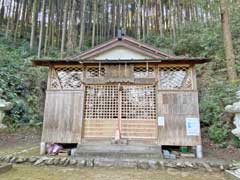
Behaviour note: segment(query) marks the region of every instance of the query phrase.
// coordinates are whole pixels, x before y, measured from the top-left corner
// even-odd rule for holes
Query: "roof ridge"
[[[86,56],[91,57],[91,53],[92,55],[96,51],[106,48],[106,50],[108,50],[108,46],[118,42],[123,42],[124,44],[124,41],[130,45],[130,43],[137,45],[134,47],[142,50],[144,55],[145,52],[149,57],[149,53],[152,53],[152,56],[159,57],[164,56],[170,58],[172,58],[177,57],[177,56],[165,53],[166,52],[163,52],[159,49],[151,45],[147,44],[143,42],[138,41],[135,39],[131,37],[127,36],[123,36],[121,40],[116,37],[112,39],[102,43],[84,52],[81,52],[75,55],[69,57],[63,58],[66,60],[72,60],[76,59],[76,60]]]
[[[158,54],[161,54],[165,56],[173,58],[177,56],[173,55],[163,52],[159,49],[151,45],[144,42],[139,41],[129,36],[125,36],[122,38],[128,40],[132,42],[138,43],[152,50],[152,51],[156,51],[160,53]]]
[[[113,38],[113,39],[108,40],[100,44],[98,44],[98,45],[91,48],[85,51],[81,52],[76,55],[70,56],[63,59],[75,59],[75,57],[77,57],[86,53],[90,53],[89,52],[99,48],[103,46],[105,46],[109,44],[110,43],[112,43],[118,40],[117,38]]]

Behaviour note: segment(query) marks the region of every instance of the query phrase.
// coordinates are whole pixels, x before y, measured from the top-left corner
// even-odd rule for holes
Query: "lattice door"
[[[155,92],[155,86],[120,85],[104,85],[100,86],[87,86],[86,89],[85,114],[84,123],[84,138],[113,138],[117,129],[120,128],[121,136],[122,138],[137,139],[155,139],[157,134],[156,115]]]
[[[153,86],[140,86],[134,85],[136,86],[123,86],[122,95],[122,99],[121,128],[121,132],[122,138],[137,139],[155,139],[157,136],[156,112],[156,105],[155,100],[156,102],[155,87]]]
[[[84,131],[84,134],[83,134],[85,138],[96,138],[100,137],[105,138],[114,137],[116,128],[117,128],[118,122],[118,86],[112,85],[107,85],[97,86],[94,85],[86,87],[85,106]]]

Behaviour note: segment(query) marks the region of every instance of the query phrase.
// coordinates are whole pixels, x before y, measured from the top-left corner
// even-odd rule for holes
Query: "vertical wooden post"
[[[149,66],[147,61],[146,64],[147,77],[149,77]]]
[[[86,94],[86,88],[87,88],[85,84],[82,84],[81,86],[81,90],[83,93],[82,98],[83,98],[81,106],[82,108],[80,109],[81,113],[81,123],[80,121],[81,125],[81,136],[80,140],[78,144],[82,144],[83,143],[84,131],[84,127],[85,129],[84,124],[85,106],[86,96],[85,98]]]
[[[98,77],[101,77],[101,62],[99,62],[99,68],[98,73]]]
[[[125,63],[124,73],[124,77],[127,77],[127,63]]]
[[[119,137],[121,140],[121,123],[122,109],[122,92],[121,85],[119,82],[118,87],[118,123]]]

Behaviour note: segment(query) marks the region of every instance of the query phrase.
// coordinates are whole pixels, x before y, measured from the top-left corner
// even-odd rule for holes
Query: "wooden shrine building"
[[[196,79],[195,65],[210,61],[205,58],[191,58],[183,56],[176,56],[167,54],[153,47],[126,36],[121,36],[85,52],[69,58],[58,60],[45,60],[43,59],[33,60],[33,65],[40,66],[49,66],[49,71],[46,96],[42,137],[42,142],[47,143],[74,143],[83,144],[90,141],[111,143],[113,139],[118,140],[124,139],[133,144],[137,142],[162,146],[164,145],[173,146],[199,146],[201,149],[201,140],[199,116],[198,93]]]

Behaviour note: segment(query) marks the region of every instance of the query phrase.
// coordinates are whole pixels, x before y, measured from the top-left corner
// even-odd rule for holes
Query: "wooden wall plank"
[[[158,91],[157,96],[157,102],[158,108],[157,106],[158,113],[157,111],[158,116],[164,116],[165,120],[165,126],[158,126],[158,140],[161,145],[166,145],[189,146],[195,146],[201,144],[201,136],[187,136],[186,131],[186,118],[199,118],[198,94],[197,91]]]
[[[42,136],[42,141],[52,143],[76,143],[80,142],[81,138],[81,130],[82,126],[84,95],[84,91],[82,90],[80,91],[47,91],[46,98],[44,117],[44,122]]]
[[[93,119],[84,119],[84,129],[83,138],[114,138],[115,134],[115,129],[116,131],[118,123],[117,119],[97,119],[99,120]]]

